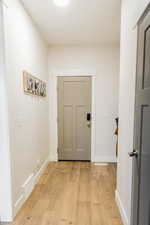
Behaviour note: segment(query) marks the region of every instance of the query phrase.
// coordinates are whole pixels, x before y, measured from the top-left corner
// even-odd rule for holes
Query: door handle
[[[90,128],[91,128],[91,122],[89,122],[91,121],[87,122],[87,127]]]
[[[129,156],[132,157],[138,157],[138,152],[135,150],[131,151],[133,152],[129,152]]]

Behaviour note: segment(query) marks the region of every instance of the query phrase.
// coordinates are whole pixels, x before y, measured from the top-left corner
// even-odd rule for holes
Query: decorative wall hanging
[[[23,80],[24,92],[30,94],[39,96],[44,97],[46,97],[46,82],[44,82],[41,80],[33,76],[27,72],[24,71],[23,74]]]

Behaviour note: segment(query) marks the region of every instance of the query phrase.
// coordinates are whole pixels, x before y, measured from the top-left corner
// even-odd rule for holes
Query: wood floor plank
[[[107,166],[97,166],[91,163],[85,162],[56,162],[54,163],[50,163],[36,186],[33,192],[16,217],[12,225],[122,225],[121,219],[115,200],[116,178],[116,167],[113,163]]]

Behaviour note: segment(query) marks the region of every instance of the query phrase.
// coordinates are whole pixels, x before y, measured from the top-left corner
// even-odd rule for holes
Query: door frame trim
[[[96,115],[95,117],[96,111],[96,98],[95,89],[96,81],[95,83],[96,76],[96,72],[79,72],[81,71],[76,72],[72,71],[74,72],[58,72],[53,73],[53,80],[55,84],[55,88],[52,90],[56,92],[54,94],[53,101],[54,101],[56,106],[55,111],[56,117],[55,130],[55,134],[57,138],[57,140],[55,140],[55,145],[53,145],[53,151],[51,155],[50,153],[50,161],[58,161],[58,151],[57,153],[58,145],[58,119],[57,121],[58,113],[58,104],[56,104],[56,102],[58,103],[58,94],[57,89],[58,81],[58,77],[62,76],[62,77],[66,76],[81,77],[91,77],[92,86],[91,97],[92,95],[91,103],[92,107],[91,111],[92,115],[92,121],[91,138],[91,162],[94,162],[95,160],[96,139]]]

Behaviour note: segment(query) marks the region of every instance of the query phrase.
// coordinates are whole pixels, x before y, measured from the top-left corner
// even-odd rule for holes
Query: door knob
[[[132,157],[138,157],[138,152],[135,150],[131,151],[133,152],[129,152],[129,156]]]
[[[87,124],[88,128],[91,128],[91,123],[89,121]]]

